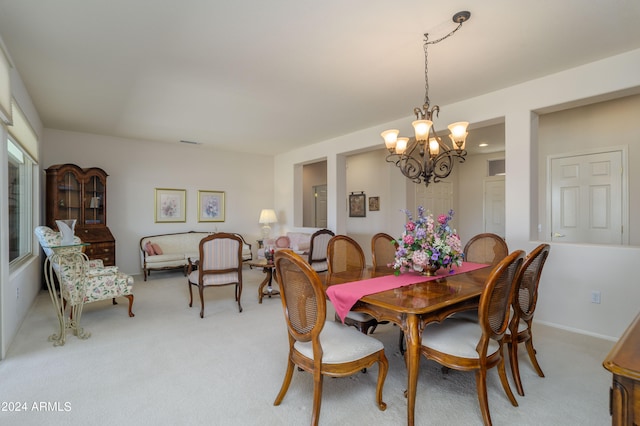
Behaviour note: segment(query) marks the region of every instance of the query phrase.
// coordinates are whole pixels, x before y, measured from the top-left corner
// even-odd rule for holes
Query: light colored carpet
[[[128,318],[125,298],[115,307],[109,301],[92,303],[85,307],[82,324],[93,335],[85,342],[69,335],[65,346],[55,347],[46,339],[55,329],[55,318],[48,293],[41,292],[0,367],[0,425],[103,425],[116,424],[139,425],[303,425],[311,422],[312,379],[308,373],[296,371],[284,402],[276,408],[273,403],[281,385],[286,365],[287,337],[280,299],[276,297],[257,303],[257,287],[263,276],[262,271],[244,269],[243,313],[238,313],[232,287],[205,290],[205,319],[199,319],[199,307],[189,308],[186,280],[180,273],[154,273],[147,282],[136,276],[134,318]],[[534,331],[538,358],[547,378],[538,378],[522,350],[521,371],[526,397],[517,396],[519,407],[512,407],[503,391],[495,368],[488,373],[489,404],[494,425],[609,425],[608,394],[611,378],[601,364],[613,343],[536,324]],[[384,389],[384,400],[389,406],[383,413],[375,406],[375,384],[377,367],[348,378],[325,378],[320,425],[406,425],[406,371],[397,346],[398,328],[390,324],[379,326],[374,335],[384,342],[390,366]],[[477,399],[474,374],[452,371],[444,376],[438,365],[422,358],[419,378],[416,414],[416,425],[482,425]],[[10,403],[24,403],[28,411],[8,412]],[[35,411],[33,404],[45,403],[46,411]]]

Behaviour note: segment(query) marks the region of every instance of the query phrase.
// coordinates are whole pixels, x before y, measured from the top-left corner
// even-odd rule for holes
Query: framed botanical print
[[[186,222],[186,190],[182,189],[155,188],[155,223],[170,222]]]
[[[363,191],[359,194],[350,193],[349,197],[349,217],[366,217],[366,196]]]
[[[222,191],[216,191],[200,190],[198,193],[198,222],[225,222],[225,193]]]

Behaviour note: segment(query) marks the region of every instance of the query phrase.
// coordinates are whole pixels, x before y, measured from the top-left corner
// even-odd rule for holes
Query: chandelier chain
[[[424,49],[425,73],[425,94],[424,105],[430,105],[429,92],[428,68],[428,33],[424,34],[425,38]]]
[[[424,34],[424,45],[425,67],[425,94],[424,105],[430,105],[429,92],[428,69],[428,45],[432,44],[436,44],[450,37],[457,31],[460,29],[465,20],[463,20],[458,23],[458,26],[449,33],[442,37],[433,41],[429,41],[429,34],[427,33]]]

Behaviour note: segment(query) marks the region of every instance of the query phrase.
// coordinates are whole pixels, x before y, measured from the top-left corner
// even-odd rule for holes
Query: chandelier
[[[423,182],[427,187],[431,181],[435,183],[449,176],[453,168],[455,158],[464,163],[466,154],[465,141],[468,134],[467,130],[468,122],[457,122],[448,126],[450,132],[451,146],[447,145],[438,135],[433,126],[433,118],[438,116],[440,109],[438,105],[430,106],[428,72],[428,45],[438,43],[453,35],[470,17],[470,12],[464,11],[455,14],[452,19],[458,26],[448,34],[434,41],[428,41],[428,33],[424,34],[425,78],[425,96],[423,108],[416,107],[413,111],[417,119],[412,122],[416,137],[398,137],[400,131],[396,129],[385,130],[381,135],[389,152],[386,161],[393,163],[398,167],[405,177],[417,183]]]

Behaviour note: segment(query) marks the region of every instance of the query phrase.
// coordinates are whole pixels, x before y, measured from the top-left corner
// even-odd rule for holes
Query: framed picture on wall
[[[200,190],[198,193],[198,222],[225,222],[225,193],[222,191],[216,191]]]
[[[186,222],[186,190],[182,189],[177,189],[155,188],[155,223],[172,222]]]
[[[366,217],[366,196],[363,191],[359,194],[350,193],[349,197],[349,217]]]
[[[372,211],[379,211],[380,209],[379,201],[379,197],[377,196],[373,197],[369,197],[369,210]]]

